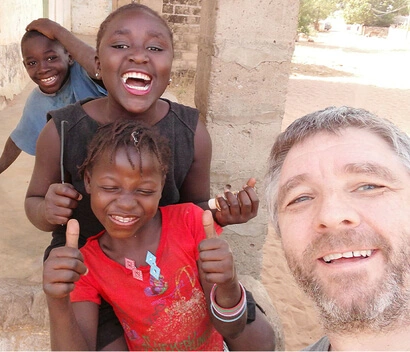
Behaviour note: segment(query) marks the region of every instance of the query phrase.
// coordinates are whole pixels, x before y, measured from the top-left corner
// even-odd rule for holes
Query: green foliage
[[[298,24],[298,32],[308,34],[310,33],[310,29],[312,25],[318,30],[319,21],[325,19],[332,13],[337,9],[338,0],[300,0],[300,4]]]
[[[377,26],[386,27],[391,25],[395,16],[400,15],[408,15],[409,0],[344,0],[343,2],[344,18],[346,22],[351,24],[356,23],[368,26]]]

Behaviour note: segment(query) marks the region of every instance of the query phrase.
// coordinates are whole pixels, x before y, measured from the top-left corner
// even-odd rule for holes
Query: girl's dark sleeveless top
[[[88,144],[100,125],[88,115],[81,106],[91,99],[87,99],[67,106],[61,109],[49,112],[48,119],[52,118],[59,132],[62,120],[66,120],[65,130],[64,167],[67,179],[83,196],[78,206],[74,211],[72,217],[78,220],[80,225],[80,235],[79,246],[83,246],[87,238],[100,232],[103,228],[93,213],[90,206],[90,199],[85,189],[82,177],[78,172],[78,168],[86,158]],[[171,106],[168,114],[155,125],[161,134],[168,138],[171,151],[171,155],[168,172],[160,203],[160,206],[178,203],[180,198],[179,191],[192,164],[194,156],[194,138],[199,116],[198,110],[164,99]],[[51,249],[65,244],[65,225],[53,232],[53,239],[46,251],[45,258]]]

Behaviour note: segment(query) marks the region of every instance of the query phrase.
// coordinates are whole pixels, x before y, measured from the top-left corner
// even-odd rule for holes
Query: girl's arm
[[[273,329],[268,320],[257,307],[255,319],[256,320],[247,325],[247,303],[244,299],[245,294],[244,289],[239,283],[235,271],[233,257],[228,244],[224,241],[216,237],[212,219],[209,213],[205,212],[203,216],[203,223],[206,235],[206,239],[201,242],[199,246],[200,254],[198,264],[201,282],[207,302],[208,311],[215,327],[223,336],[230,350],[261,350],[271,351],[275,349],[275,334]],[[223,315],[218,314],[218,312],[209,308],[212,304],[222,308]],[[216,289],[212,290],[213,283],[217,284]],[[220,319],[226,320],[225,322]]]
[[[26,193],[25,206],[26,215],[32,224],[41,230],[46,231],[52,231],[62,224],[66,224],[78,202],[81,198],[81,194],[77,192],[71,184],[65,183],[61,184],[60,165],[60,138],[54,123],[51,119],[46,125],[40,134],[37,142],[35,163],[31,179]]]
[[[82,275],[86,275],[88,270],[85,265],[82,253],[78,250],[79,226],[77,220],[72,220],[67,224],[66,239],[66,245],[62,247],[54,248],[44,263],[43,268],[43,289],[46,295],[49,310],[51,346],[52,350],[96,350],[96,341],[98,321],[98,304],[88,301],[73,303],[70,302],[70,294],[73,290],[75,285],[80,279]]]
[[[256,306],[256,315],[254,321],[246,324],[245,328],[239,336],[233,339],[228,337],[224,339],[230,351],[275,351],[276,349],[275,332],[272,326],[267,319],[267,317]]]
[[[89,350],[91,351],[96,350],[96,341],[98,321],[98,305],[91,302],[81,302],[71,303],[68,296],[61,298],[53,298],[47,295],[47,301],[50,320],[50,332],[51,350],[73,350],[82,351]]]
[[[61,25],[53,21],[46,18],[41,18],[31,22],[26,28],[27,31],[34,30],[40,32],[51,39],[57,39],[71,55],[87,72],[91,78],[95,79],[96,68],[95,61],[96,51],[93,47],[82,41]]]
[[[210,211],[205,211],[203,215],[203,223],[206,235],[206,239],[200,242],[199,247],[199,251],[198,268],[201,282],[207,302],[208,311],[214,326],[223,337],[234,339],[244,330],[247,319],[247,313],[246,296],[243,288],[238,281],[234,264],[233,256],[228,243],[217,236],[215,231],[213,219]]]

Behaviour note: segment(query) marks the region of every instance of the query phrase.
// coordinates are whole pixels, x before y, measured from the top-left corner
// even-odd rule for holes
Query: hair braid
[[[168,169],[168,164],[171,152],[166,138],[160,135],[155,127],[150,127],[136,120],[119,120],[100,127],[89,144],[87,157],[79,168],[79,172],[83,175],[86,169],[90,172],[103,153],[110,152],[110,162],[113,163],[115,155],[118,150],[123,148],[126,152],[128,160],[133,169],[135,165],[131,158],[130,152],[132,149],[136,150],[139,156],[139,166],[141,174],[142,172],[142,159],[141,154],[143,150],[154,155],[160,163],[162,175],[166,176]],[[138,136],[136,140],[134,136]]]

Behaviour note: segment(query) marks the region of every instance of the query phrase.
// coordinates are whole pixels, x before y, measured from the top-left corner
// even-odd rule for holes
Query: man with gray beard
[[[284,251],[290,269],[299,285],[316,303],[326,335],[305,350],[410,350],[410,248],[410,138],[389,121],[380,118],[365,110],[346,107],[331,107],[305,116],[292,123],[277,139],[271,151],[266,182],[266,194],[272,223],[281,238]]]

